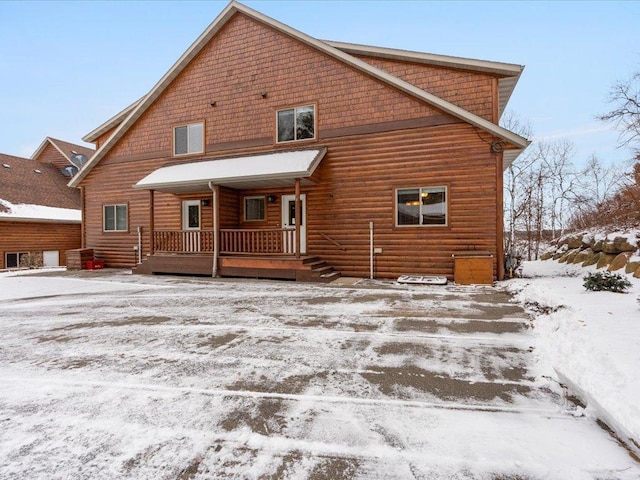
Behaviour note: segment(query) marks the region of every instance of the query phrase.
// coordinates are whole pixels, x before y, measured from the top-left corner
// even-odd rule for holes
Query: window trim
[[[243,196],[243,218],[244,222],[252,222],[250,223],[259,222],[265,222],[267,219],[267,204],[266,200],[265,195],[252,195],[248,196]],[[252,199],[261,199],[263,203],[263,214],[264,214],[262,219],[247,219],[247,206],[246,201]]]
[[[182,157],[191,155],[195,155],[204,154],[206,141],[205,136],[205,120],[188,123],[183,123],[176,125],[172,126],[172,150],[173,156],[178,157]],[[202,126],[202,140],[199,151],[189,151],[189,126],[200,125]],[[187,152],[183,153],[176,153],[176,128],[187,127]]]
[[[394,203],[395,207],[394,212],[395,220],[394,218],[395,227],[402,228],[446,228],[450,227],[449,212],[449,186],[445,184],[439,185],[419,186],[408,186],[396,187],[394,190]],[[413,189],[419,189],[419,195],[421,195],[423,189],[440,189],[444,190],[445,196],[445,224],[422,224],[424,223],[403,225],[398,223],[398,192],[401,190],[410,190]],[[420,211],[420,221],[422,221],[422,211]]]
[[[115,203],[113,204],[102,204],[103,233],[129,233],[129,203]],[[117,227],[117,206],[124,206],[126,209],[126,229],[118,229],[116,228],[108,230],[106,228],[106,220],[105,209],[108,207],[114,207],[114,227]]]
[[[275,109],[275,144],[289,144],[293,143],[317,141],[318,137],[318,107],[317,102],[310,102],[308,103],[300,104]],[[294,111],[294,138],[296,133],[295,114],[296,109],[297,109],[306,107],[313,107],[314,122],[314,136],[310,138],[300,139],[296,139],[280,141],[278,139],[279,124],[278,123],[278,114],[283,111],[292,110]]]

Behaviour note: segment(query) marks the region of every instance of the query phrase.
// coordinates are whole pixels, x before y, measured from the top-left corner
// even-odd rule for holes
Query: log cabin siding
[[[318,129],[342,128],[364,124],[426,117],[440,115],[438,111],[300,42],[240,14],[236,14],[190,63],[113,148],[102,162],[157,152],[157,156],[171,157],[172,153],[172,127],[182,124],[205,121],[205,145],[215,145],[250,139],[270,139],[275,144],[275,115],[277,109],[314,103],[317,107]],[[262,99],[261,92],[267,92],[267,97]],[[216,107],[210,107],[211,101],[216,101]],[[291,147],[289,142],[283,148]]]
[[[55,250],[59,251],[59,257],[60,265],[66,265],[66,251],[81,247],[81,224],[51,223],[0,221],[0,269],[6,268],[5,261],[5,254],[20,252],[38,253]]]
[[[428,65],[406,61],[387,59],[362,55],[353,55],[370,64],[406,81],[420,88],[467,110],[490,121],[498,121],[494,116],[494,108],[497,108],[498,102],[497,94],[492,91],[494,82],[498,77],[478,72],[463,71],[455,69]]]
[[[369,274],[369,222],[374,221],[376,247],[383,247],[383,253],[376,256],[376,277],[394,277],[406,273],[416,273],[453,276],[453,253],[482,252],[497,256],[497,223],[501,210],[496,193],[496,178],[499,174],[497,156],[490,153],[490,136],[480,133],[472,126],[458,123],[415,129],[327,139],[328,152],[319,167],[319,184],[301,187],[307,198],[307,252],[322,257],[344,275],[363,277]],[[135,260],[133,245],[137,244],[136,226],[149,227],[149,193],[131,188],[136,182],[164,163],[164,159],[107,165],[97,164],[83,184],[91,192],[85,214],[89,248],[95,248],[97,257],[105,259],[109,266],[133,267]],[[220,228],[277,228],[281,225],[280,195],[294,193],[292,188],[286,189],[235,190],[221,187],[220,202]],[[396,227],[395,188],[446,186],[448,199],[448,226]],[[154,197],[155,229],[181,229],[181,201],[188,199],[211,199],[211,191],[196,194],[174,195],[156,192]],[[129,202],[129,233],[102,232],[102,204]],[[276,195],[276,202],[266,204],[266,222],[244,222],[242,201],[246,195]],[[212,228],[211,206],[202,208],[202,229]],[[225,152],[225,156],[247,154],[247,149]],[[143,253],[149,253],[148,235],[143,235]],[[320,234],[327,235],[344,247],[343,251]]]

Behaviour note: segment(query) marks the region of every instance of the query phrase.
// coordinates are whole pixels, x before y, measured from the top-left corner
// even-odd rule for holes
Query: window
[[[315,138],[315,106],[312,105],[277,111],[277,143]]]
[[[103,208],[103,229],[105,232],[112,231],[127,231],[127,204],[122,204],[120,205],[105,205]]]
[[[5,268],[17,268],[21,266],[25,267],[29,267],[29,253],[23,252],[19,252],[15,253],[5,253]]]
[[[194,124],[174,127],[174,155],[181,155],[197,153],[202,153],[204,150],[204,127],[203,123],[196,123]]]
[[[244,198],[244,203],[245,221],[265,221],[265,200],[264,196],[253,196]]]
[[[447,187],[424,187],[422,188],[409,188],[397,189],[396,197],[397,213],[397,226],[416,225],[447,225]]]

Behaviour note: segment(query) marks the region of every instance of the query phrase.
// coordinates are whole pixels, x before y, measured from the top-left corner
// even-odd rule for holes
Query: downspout
[[[370,220],[369,224],[370,236],[370,279],[374,279],[374,222]]]
[[[218,239],[219,235],[219,231],[218,204],[218,189],[216,185],[214,185],[209,180],[208,185],[212,193],[213,219],[213,256],[212,277],[218,277],[218,266],[219,246]]]
[[[138,226],[137,228],[138,242],[138,249],[137,247],[138,253],[138,262],[136,263],[141,264],[142,262],[142,227]]]

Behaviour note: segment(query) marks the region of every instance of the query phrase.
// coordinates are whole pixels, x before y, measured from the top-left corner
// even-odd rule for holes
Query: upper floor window
[[[127,211],[128,209],[126,204],[121,204],[117,205],[103,205],[103,229],[105,232],[116,231],[127,231]]]
[[[277,143],[315,138],[315,105],[304,106],[281,110],[277,111]]]
[[[418,225],[437,225],[446,226],[448,221],[447,214],[447,188],[443,186],[441,187],[401,188],[396,190],[397,222],[397,226]]]
[[[181,155],[197,153],[202,153],[204,150],[204,125],[203,122],[174,127],[174,155]]]

